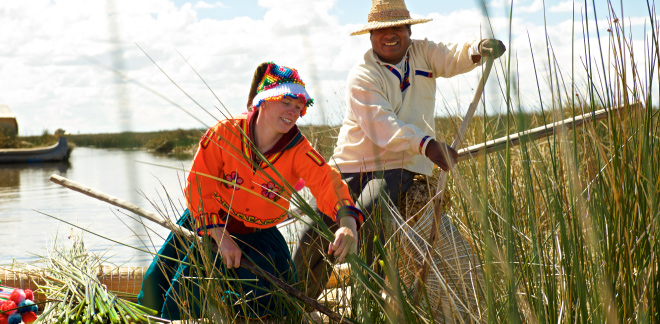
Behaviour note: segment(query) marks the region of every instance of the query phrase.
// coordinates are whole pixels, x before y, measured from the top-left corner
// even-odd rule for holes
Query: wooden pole
[[[568,118],[561,121],[534,128],[520,133],[516,133],[462,149],[458,150],[458,162],[481,156],[499,151],[504,150],[508,140],[510,147],[519,145],[522,139],[529,141],[533,141],[547,137],[560,132],[566,131],[571,129],[593,121],[598,121],[608,118],[608,113],[617,113],[625,107],[629,107],[633,110],[642,108],[642,104],[638,102],[628,106],[624,105],[607,109],[603,109],[580,116]]]
[[[442,203],[443,195],[438,194],[445,189],[448,172],[441,172],[438,179],[434,204],[434,217],[430,234],[430,248],[427,248],[422,263],[421,267],[417,274],[417,278],[415,284],[416,298],[417,300],[421,291],[421,286],[425,284],[427,279],[431,260],[437,238],[438,225],[442,216]],[[484,88],[492,67],[494,58],[490,55],[487,60],[473,99],[463,120],[460,126],[456,136],[451,146],[453,149],[457,150],[464,140],[464,135],[480,101]],[[445,152],[445,156],[448,156],[448,152]]]
[[[187,238],[191,240],[201,240],[197,234],[166,219],[157,214],[148,211],[134,204],[98,191],[58,175],[54,174],[50,176],[51,181],[62,186],[100,200],[130,211]],[[285,292],[296,299],[326,315],[332,320],[341,323],[345,323],[349,324],[354,322],[334,312],[314,299],[310,298],[278,278],[258,267],[248,260],[241,258],[241,266],[247,269],[251,272],[269,281],[277,286]],[[212,248],[217,251],[217,245]]]
[[[506,142],[509,141],[509,146],[512,147],[519,145],[522,139],[529,141],[533,141],[547,137],[560,132],[569,130],[573,128],[578,127],[589,122],[602,120],[608,118],[608,111],[611,113],[619,113],[623,108],[628,107],[632,110],[639,109],[643,106],[639,101],[628,106],[623,105],[607,109],[603,109],[580,116],[568,118],[561,121],[534,128],[520,133],[516,133],[489,141],[458,150],[458,157],[457,162],[460,162],[506,149]],[[297,221],[298,217],[289,216],[289,218],[276,226],[280,227],[285,227]],[[625,111],[622,116],[626,116],[629,111]]]

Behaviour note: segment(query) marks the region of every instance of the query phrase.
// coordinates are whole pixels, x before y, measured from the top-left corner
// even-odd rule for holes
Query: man
[[[477,40],[463,44],[450,44],[436,43],[426,40],[411,40],[411,25],[428,22],[432,19],[411,19],[403,0],[373,0],[368,19],[368,25],[350,35],[359,35],[369,33],[372,47],[364,56],[364,60],[350,70],[347,82],[348,89],[347,110],[330,163],[337,167],[357,199],[357,203],[367,218],[362,231],[366,260],[369,264],[373,258],[372,244],[375,233],[383,233],[384,222],[373,217],[388,218],[390,208],[396,208],[377,198],[386,196],[395,203],[412,186],[414,174],[430,175],[434,164],[447,172],[457,159],[457,152],[447,145],[435,140],[435,107],[436,78],[453,76],[470,71],[481,64],[487,55],[500,57],[506,49],[500,41],[493,39]],[[312,276],[309,281],[318,280],[319,287],[307,287],[307,293],[313,296],[320,293],[326,281],[327,265],[318,251],[326,245],[309,226],[302,230],[301,244],[293,255],[300,275]]]

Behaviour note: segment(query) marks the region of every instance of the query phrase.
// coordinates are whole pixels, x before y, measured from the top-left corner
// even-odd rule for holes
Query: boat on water
[[[33,148],[14,148],[0,149],[0,164],[7,164],[51,162],[56,162],[67,161],[70,155],[72,149],[68,144],[66,138],[64,137],[65,131],[61,129],[55,131],[54,136],[59,140],[56,144],[47,147]],[[10,107],[4,104],[0,104],[0,137],[7,137],[12,138],[18,135],[18,124],[16,116]]]
[[[62,136],[60,136],[57,143],[52,146],[37,148],[0,149],[0,163],[30,163],[49,162],[64,161],[68,160],[72,149],[68,144],[66,138]]]

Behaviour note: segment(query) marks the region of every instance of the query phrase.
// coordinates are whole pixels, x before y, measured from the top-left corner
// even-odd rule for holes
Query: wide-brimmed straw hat
[[[368,33],[370,30],[405,25],[410,25],[429,22],[433,19],[412,19],[403,0],[373,0],[371,9],[368,18],[368,24],[361,28],[361,29],[350,34],[352,36],[364,34]]]

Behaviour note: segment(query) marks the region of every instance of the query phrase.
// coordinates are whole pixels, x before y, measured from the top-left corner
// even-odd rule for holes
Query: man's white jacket
[[[472,59],[473,55],[478,55],[478,39],[464,44],[448,44],[436,43],[426,40],[413,40],[407,52],[408,64],[404,61],[400,70],[394,65],[380,61],[371,48],[364,56],[364,61],[351,69],[347,81],[347,110],[338,137],[338,142],[330,162],[343,173],[367,172],[402,168],[417,173],[430,175],[434,164],[423,155],[430,139],[435,139],[435,112],[436,77],[450,77],[470,71],[481,64],[482,60],[475,64]],[[406,83],[406,68],[409,72]]]

